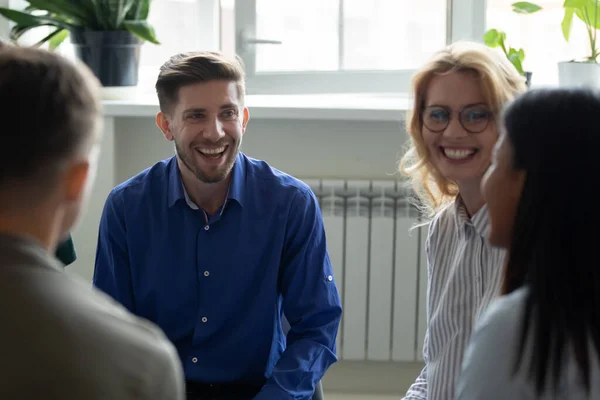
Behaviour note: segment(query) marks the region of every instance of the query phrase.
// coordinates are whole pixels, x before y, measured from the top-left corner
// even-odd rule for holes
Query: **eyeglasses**
[[[481,133],[486,129],[493,118],[493,113],[487,109],[484,105],[473,105],[464,108],[458,112],[459,122],[464,129],[470,133]],[[452,118],[452,110],[447,107],[439,106],[428,106],[423,109],[422,116],[422,122],[427,129],[435,133],[441,133],[447,128]]]

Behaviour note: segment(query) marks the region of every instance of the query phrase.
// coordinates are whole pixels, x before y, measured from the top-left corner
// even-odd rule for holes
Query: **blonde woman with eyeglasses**
[[[460,371],[463,354],[478,315],[499,292],[505,251],[491,247],[487,241],[488,213],[480,188],[482,178],[490,164],[492,150],[498,138],[496,119],[498,111],[509,101],[526,90],[525,80],[505,57],[478,43],[459,42],[438,51],[413,77],[414,108],[407,125],[411,146],[400,162],[400,170],[411,182],[425,218],[431,219],[426,244],[428,271],[427,330],[424,345],[425,367],[407,393],[405,399],[449,400],[454,397],[455,383]]]

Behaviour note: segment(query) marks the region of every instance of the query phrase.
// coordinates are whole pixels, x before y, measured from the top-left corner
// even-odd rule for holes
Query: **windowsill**
[[[250,111],[251,119],[285,119],[318,120],[373,121],[403,121],[406,111],[410,109],[411,101],[408,95],[399,93],[393,94],[363,93],[365,94],[335,94],[313,95],[246,95],[246,103]],[[105,117],[154,117],[158,111],[158,102],[151,94],[127,100],[103,100]]]

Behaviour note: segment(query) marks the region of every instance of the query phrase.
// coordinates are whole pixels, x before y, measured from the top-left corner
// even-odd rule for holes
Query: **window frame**
[[[244,48],[244,37],[254,38],[256,31],[256,0],[235,0],[235,45],[236,53],[243,59],[246,68],[248,92],[254,94],[307,94],[330,93],[407,93],[409,89],[410,79],[416,70],[363,70],[341,71],[316,71],[256,72],[256,54],[255,47],[263,45],[277,45],[275,44],[256,44]],[[482,43],[486,25],[486,0],[446,0],[447,12],[447,30],[446,35],[448,44],[459,40],[470,40]],[[262,40],[272,40],[277,38],[256,38]]]

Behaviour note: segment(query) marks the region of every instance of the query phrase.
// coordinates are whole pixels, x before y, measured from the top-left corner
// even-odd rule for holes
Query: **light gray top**
[[[525,349],[522,367],[513,378],[512,373],[520,342],[522,316],[524,311],[527,288],[522,288],[493,301],[477,323],[465,355],[461,375],[457,385],[456,400],[492,400],[509,399],[513,400],[536,399],[544,400],[548,399],[559,400],[600,399],[600,370],[596,354],[590,344],[590,374],[591,386],[590,397],[586,396],[572,353],[568,351],[564,358],[558,393],[551,389],[547,390],[542,397],[535,397],[535,384],[528,380],[529,366],[532,343],[530,339]],[[549,385],[553,382],[549,371],[550,378],[545,382]]]
[[[183,400],[185,396],[182,367],[174,347],[156,326],[131,314],[106,295],[92,288],[90,284],[63,271],[58,261],[32,240],[0,234],[0,319],[2,326],[0,330],[0,399],[91,400],[150,400]]]

